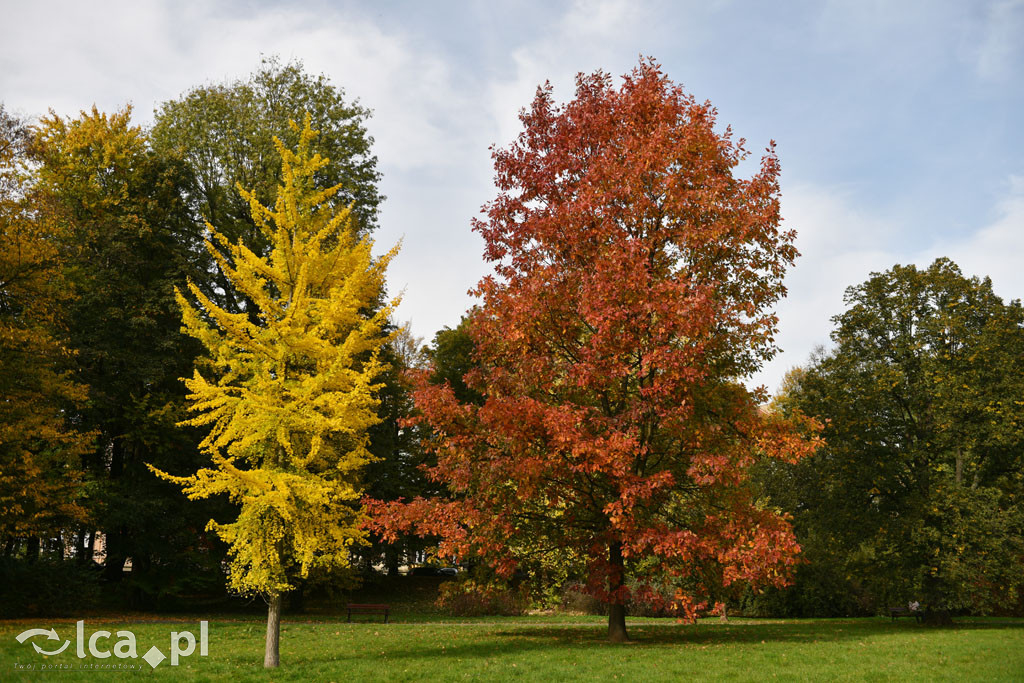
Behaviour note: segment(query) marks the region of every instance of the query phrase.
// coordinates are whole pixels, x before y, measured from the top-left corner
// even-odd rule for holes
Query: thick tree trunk
[[[608,638],[610,642],[628,642],[629,638],[626,628],[625,618],[626,612],[625,605],[621,603],[613,603],[610,605]]]
[[[264,664],[265,668],[277,668],[280,664],[279,648],[280,626],[280,621],[282,598],[280,594],[275,594],[270,596],[268,611]]]
[[[615,597],[610,605],[609,618],[608,639],[612,642],[625,642],[629,641],[625,620],[626,610],[620,590],[625,584],[624,562],[621,542],[616,541],[609,545],[609,562],[611,566],[611,572],[609,578],[609,589]]]

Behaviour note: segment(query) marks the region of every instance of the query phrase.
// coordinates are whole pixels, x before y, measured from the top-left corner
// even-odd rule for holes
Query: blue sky
[[[404,237],[403,251],[390,270],[391,290],[405,290],[399,316],[427,339],[441,326],[454,324],[472,301],[465,292],[488,270],[468,222],[493,194],[488,145],[508,143],[518,131],[517,114],[543,80],[551,80],[560,99],[571,98],[573,75],[601,68],[617,76],[629,70],[643,53],[659,59],[668,75],[700,99],[708,99],[755,153],[775,138],[782,163],[783,214],[804,255],[787,278],[790,295],[779,307],[781,354],[754,379],[774,391],[787,367],[802,363],[815,345],[828,342],[829,318],[842,310],[842,289],[898,262],[925,265],[940,254],[952,257],[968,274],[990,275],[1000,296],[1024,298],[1024,0],[967,1],[735,2],[657,2],[606,0],[579,2],[313,2],[294,6],[273,2],[4,2],[0,39],[0,97],[10,109],[34,116],[51,108],[68,115],[95,104],[109,111],[131,101],[138,123],[149,123],[154,106],[200,83],[243,77],[257,66],[262,53],[303,60],[309,72],[321,72],[376,113],[369,123],[384,179],[385,204],[377,238],[382,248]]]

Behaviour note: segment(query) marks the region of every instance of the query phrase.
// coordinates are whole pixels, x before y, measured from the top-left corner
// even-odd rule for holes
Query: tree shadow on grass
[[[629,644],[610,643],[606,639],[605,629],[591,625],[571,626],[505,626],[497,624],[477,628],[439,625],[422,636],[423,643],[380,644],[390,660],[416,660],[440,656],[467,659],[491,659],[543,650],[576,654],[603,651],[612,648],[625,648],[634,653],[648,648],[659,649],[668,646],[692,647],[773,643],[798,644],[821,644],[888,636],[950,630],[879,619],[821,620],[688,625],[643,623],[628,626],[632,640]],[[966,622],[951,628],[984,629],[1016,629],[1024,631],[1024,621],[1011,622]],[[323,657],[315,656],[314,660],[360,659],[363,655],[356,652],[333,656],[325,652]]]
[[[897,624],[891,629],[880,628],[876,625],[866,626],[856,622],[815,622],[749,623],[738,624],[701,624],[693,625],[671,624],[641,624],[628,626],[632,644],[638,645],[677,645],[736,644],[769,642],[808,643],[827,641],[833,642],[848,639],[861,639],[870,635],[907,630],[905,625]],[[495,636],[528,636],[534,638],[577,642],[581,639],[568,628],[560,634],[556,629],[537,627],[526,627],[521,629],[497,631]],[[604,630],[591,628],[584,639],[596,646],[616,646],[606,640]]]

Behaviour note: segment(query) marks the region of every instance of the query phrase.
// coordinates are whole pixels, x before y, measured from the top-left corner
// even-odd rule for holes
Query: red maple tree
[[[609,639],[626,640],[626,598],[658,600],[666,580],[679,588],[670,600],[683,618],[694,619],[722,584],[783,585],[799,550],[787,519],[755,504],[747,481],[749,468],[761,457],[795,460],[815,447],[797,426],[758,408],[764,391],[750,392],[740,382],[775,352],[773,304],[785,293],[782,277],[797,255],[792,231],[780,231],[778,165],[773,143],[750,180],[737,179],[732,172],[746,155],[742,142],[715,130],[716,111],[672,84],[653,60],[642,60],[616,91],[608,74],[578,75],[575,100],[556,106],[550,85],[539,89],[530,109],[520,114],[525,129],[510,147],[493,151],[499,194],[473,226],[486,240],[486,257],[496,268],[475,290],[483,301],[469,321],[479,366],[467,380],[485,399],[482,405],[459,403],[450,388],[421,381],[415,399],[438,459],[429,476],[448,487],[450,498],[393,502],[367,501],[374,530],[387,536],[408,530],[442,537],[441,554],[463,558],[479,554],[505,575],[513,571],[518,548],[562,548],[587,562],[587,591],[610,605]]]

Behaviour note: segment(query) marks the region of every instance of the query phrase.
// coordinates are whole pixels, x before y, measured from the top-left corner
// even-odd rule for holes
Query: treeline
[[[24,121],[0,107],[0,576],[5,614],[73,610],[101,592],[134,607],[161,608],[218,595],[224,591],[225,546],[206,526],[210,519],[232,519],[238,512],[227,499],[187,500],[180,488],[153,475],[148,465],[171,474],[191,474],[206,465],[199,428],[178,426],[188,416],[184,384],[204,355],[198,341],[185,334],[173,289],[194,282],[219,308],[254,317],[257,309],[230,284],[204,245],[211,228],[263,256],[269,247],[238,187],[247,188],[262,205],[272,205],[282,178],[274,136],[293,148],[298,134],[288,123],[309,114],[317,152],[331,161],[315,177],[322,189],[341,184],[337,206],[352,206],[363,235],[377,228],[380,176],[365,123],[370,113],[325,79],[271,59],[243,81],[197,87],[157,108],[151,128],[132,126],[130,109]],[[724,590],[722,599],[753,614],[796,616],[870,615],[915,599],[943,612],[1024,613],[1024,314],[1019,301],[1003,302],[988,281],[964,277],[953,262],[941,259],[925,270],[899,265],[847,290],[847,310],[834,319],[833,345],[789,373],[784,387],[766,411],[817,420],[823,427],[818,452],[795,462],[765,459],[752,478],[759,509],[790,514],[802,554],[792,587],[738,595]],[[432,462],[427,428],[407,421],[415,412],[409,370],[424,370],[463,404],[483,404],[478,385],[464,379],[477,365],[473,341],[463,325],[438,332],[429,346],[401,331],[382,351],[389,368],[381,378],[379,423],[369,429],[373,461],[361,474],[364,492],[377,502],[443,494],[421,467]],[[437,542],[410,534],[356,548],[356,567],[397,573],[400,565]],[[568,571],[544,576],[568,584],[588,578]],[[533,576],[530,586],[550,596],[556,589]],[[746,366],[723,353],[722,367]]]
[[[773,407],[784,412],[802,411],[824,423],[824,444],[814,456],[792,465],[772,463],[759,473],[766,500],[793,514],[804,557],[793,588],[754,598],[751,606],[765,613],[799,616],[834,616],[872,614],[913,601],[954,612],[1024,614],[1024,312],[1019,301],[1004,302],[994,293],[990,279],[968,278],[948,259],[937,259],[930,267],[896,266],[846,290],[846,311],[833,319],[832,349],[819,349],[805,366],[791,370]]]
[[[202,347],[185,333],[173,289],[192,281],[227,312],[255,315],[254,307],[236,295],[204,246],[211,224],[224,236],[262,254],[269,248],[238,188],[249,188],[260,202],[272,205],[281,179],[281,161],[273,142],[275,136],[293,147],[299,134],[288,125],[308,112],[318,135],[315,152],[330,160],[316,178],[321,187],[342,186],[332,201],[351,208],[363,235],[377,228],[380,175],[364,123],[369,113],[321,76],[309,76],[300,64],[267,60],[245,80],[197,87],[158,108],[151,128],[132,125],[130,106],[108,115],[95,109],[67,119],[52,113],[36,122],[23,121],[0,106],[0,474],[0,533],[7,611],[67,609],[95,595],[97,586],[134,606],[157,607],[181,596],[211,595],[223,591],[224,546],[206,528],[208,520],[235,515],[227,500],[189,502],[177,487],[153,476],[147,465],[173,473],[191,473],[204,465],[198,430],[177,425],[187,417],[184,378],[191,375]],[[420,343],[402,332],[384,352],[389,366],[381,394],[380,423],[373,428],[370,449],[379,459],[367,474],[368,492],[383,497],[418,493],[418,444],[398,422],[412,406],[403,370],[423,363]],[[360,549],[364,566],[385,555],[383,545]],[[397,569],[397,554],[388,550],[388,565]]]

